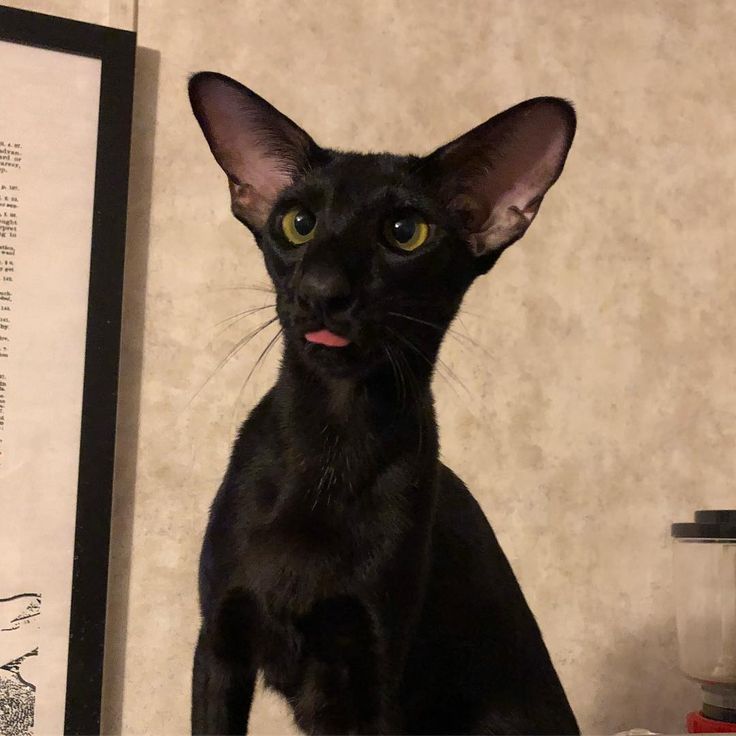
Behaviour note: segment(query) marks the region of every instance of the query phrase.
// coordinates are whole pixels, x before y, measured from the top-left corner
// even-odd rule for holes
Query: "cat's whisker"
[[[438,365],[442,367],[461,387],[465,392],[468,397],[472,398],[473,396],[472,392],[468,388],[462,379],[452,370],[448,364],[438,357],[437,359]]]
[[[471,393],[455,373],[437,356],[434,363],[429,359],[425,353],[408,338],[395,330],[391,330],[400,340],[418,354],[432,369],[436,368],[436,372],[445,380],[459,398],[461,398],[450,379],[451,378],[455,380],[463,389],[469,397],[473,397]],[[446,371],[450,378],[443,373],[443,370]]]
[[[248,285],[241,285],[218,287],[211,287],[205,290],[209,293],[214,292],[245,290],[274,294],[277,292],[274,287],[269,285],[255,284],[250,284]]]
[[[390,311],[388,314],[394,316],[431,327],[441,332],[445,329],[440,325],[415,317],[408,315],[403,313]]]
[[[250,308],[240,312],[238,312],[223,319],[215,323],[213,326],[214,327],[220,326],[226,322],[239,319],[240,317],[245,316],[264,309],[273,308],[277,305],[273,304],[268,304],[262,306]]]
[[[214,328],[228,322],[225,326],[215,334],[215,338],[217,338],[246,317],[263,310],[276,307],[276,304],[270,304],[259,307],[248,309],[226,318],[213,325]]]
[[[480,343],[470,336],[450,327],[445,328],[440,325],[402,313],[396,312],[388,312],[389,315],[401,318],[430,327],[440,332],[449,334],[462,344],[468,343],[482,351],[488,357],[493,360],[495,359]]]
[[[457,313],[466,316],[470,316],[479,319],[485,319],[485,316],[468,310],[464,308],[458,308]]]
[[[404,373],[401,368],[401,366],[397,364],[398,373],[401,381],[402,399],[402,408],[406,404],[407,394],[407,390],[406,381]]]
[[[270,319],[260,325],[238,341],[228,353],[218,364],[202,385],[197,390],[184,407],[188,408],[214,377],[224,366],[232,358],[257,335],[278,319],[278,315]]]
[[[467,347],[471,346],[476,349],[480,350],[484,355],[492,361],[496,360],[495,356],[479,342],[470,336],[452,328],[448,328],[448,333],[461,343]]]
[[[259,365],[263,362],[273,346],[283,333],[283,329],[281,326],[278,331],[267,344],[254,363],[241,386],[236,399],[235,406],[235,412],[237,411],[237,407],[244,390],[250,379],[255,372]]]
[[[312,505],[311,510],[315,511],[326,482],[328,471],[332,470],[333,454],[337,446],[339,438],[336,433],[331,445],[329,435],[325,440],[323,444],[324,453],[319,482],[318,482]],[[329,493],[328,500],[329,502]]]
[[[473,395],[464,382],[451,367],[438,356],[437,356],[436,360],[439,374],[442,375],[438,368],[442,368],[464,391],[468,397],[472,399]],[[452,386],[451,380],[447,382]]]
[[[403,364],[406,369],[406,375],[409,381],[413,399],[419,417],[418,430],[417,457],[421,454],[423,443],[423,425],[421,417],[424,415],[424,406],[421,400],[422,396],[417,379],[407,358],[403,351],[399,350],[397,353],[398,358]]]
[[[405,407],[406,398],[404,382],[389,345],[384,343],[383,347],[389,361],[394,377],[396,388],[399,391],[400,405],[402,412]]]
[[[452,334],[453,334],[462,338],[469,342],[473,347],[481,351],[488,360],[495,363],[497,359],[496,355],[478,341],[471,337],[467,333],[467,328],[462,320],[463,314],[458,313],[457,321],[464,328],[465,334],[456,330],[452,330]],[[475,317],[480,315],[471,315]]]
[[[235,345],[221,362],[216,370],[218,370],[253,339],[264,330],[278,319],[278,315],[266,321],[250,332]]]

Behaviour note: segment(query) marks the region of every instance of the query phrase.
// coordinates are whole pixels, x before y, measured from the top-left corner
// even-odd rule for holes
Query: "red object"
[[[736,733],[736,723],[731,723],[709,719],[699,712],[692,712],[687,715],[686,721],[688,733]]]
[[[305,337],[307,341],[331,347],[343,347],[349,344],[350,340],[344,337],[338,335],[326,329],[306,333]]]

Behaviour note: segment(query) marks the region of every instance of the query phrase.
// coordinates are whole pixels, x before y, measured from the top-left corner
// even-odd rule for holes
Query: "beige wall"
[[[450,339],[441,355],[465,387],[436,380],[444,459],[466,480],[491,520],[534,609],[582,727],[591,734],[638,726],[676,733],[698,694],[676,671],[668,525],[700,507],[734,506],[736,415],[736,247],[735,183],[736,5],[723,2],[403,0],[347,2],[140,0],[138,27],[141,46],[133,159],[118,473],[106,690],[107,727],[129,733],[183,733],[187,727],[191,651],[197,628],[196,563],[206,512],[224,468],[235,424],[272,382],[278,357],[273,354],[241,393],[241,384],[267,337],[237,356],[196,393],[252,319],[219,336],[215,323],[238,310],[263,303],[262,294],[230,288],[266,280],[258,252],[242,227],[229,217],[225,186],[188,109],[184,86],[190,72],[210,68],[236,76],[302,123],[319,141],[336,147],[424,152],[524,97],[550,93],[573,99],[579,114],[578,135],[564,174],[529,233],[469,295],[459,329],[481,343],[480,349]],[[260,696],[254,709],[252,733],[285,732],[288,722],[275,698]],[[40,1],[16,3],[106,23],[107,3]]]

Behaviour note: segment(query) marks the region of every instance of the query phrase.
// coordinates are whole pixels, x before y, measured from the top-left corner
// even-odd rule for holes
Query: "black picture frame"
[[[64,725],[66,734],[100,734],[102,679],[111,516],[126,220],[136,40],[136,33],[37,13],[0,6],[0,40],[95,58],[101,61],[100,94],[86,336],[78,483]]]

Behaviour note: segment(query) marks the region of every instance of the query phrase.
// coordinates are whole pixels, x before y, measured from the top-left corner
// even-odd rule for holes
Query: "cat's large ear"
[[[575,133],[576,117],[572,106],[564,100],[552,97],[542,97],[525,101],[501,113],[430,154],[423,162],[438,185],[445,205],[454,214],[473,253],[492,264],[501,251],[522,236],[538,212],[544,195],[560,175]]]
[[[213,72],[199,72],[189,80],[189,96],[194,114],[202,129],[213,155],[228,177],[234,215],[256,232],[263,227],[279,193],[310,168],[313,162],[319,158],[321,150],[306,132],[254,92],[229,77]]]

